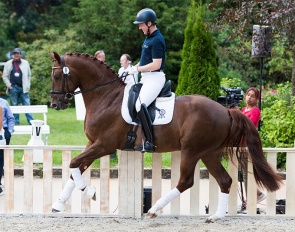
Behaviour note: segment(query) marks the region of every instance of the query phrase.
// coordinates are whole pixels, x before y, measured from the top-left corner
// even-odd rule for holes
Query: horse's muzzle
[[[67,104],[63,102],[57,101],[59,102],[52,102],[50,106],[52,106],[50,107],[56,110],[66,110],[64,109],[68,108],[68,104]]]

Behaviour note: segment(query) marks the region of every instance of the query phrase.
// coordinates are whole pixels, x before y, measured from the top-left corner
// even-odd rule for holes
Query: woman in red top
[[[251,119],[251,120],[256,128],[258,128],[258,126],[260,118],[260,110],[257,106],[259,97],[259,90],[256,88],[252,87],[248,89],[245,96],[246,107],[245,107],[240,111],[244,114]]]
[[[246,106],[240,111],[244,114],[249,118],[250,118],[256,128],[258,128],[259,123],[260,119],[260,109],[257,107],[259,99],[260,93],[258,89],[254,87],[250,87],[246,92],[245,98]],[[258,188],[257,190],[257,203],[258,203],[264,200],[266,197]],[[247,171],[246,169],[243,173],[243,175],[245,182],[245,186],[247,190]]]

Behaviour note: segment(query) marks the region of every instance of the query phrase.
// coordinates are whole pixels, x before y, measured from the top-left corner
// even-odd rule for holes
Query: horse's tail
[[[250,119],[237,110],[231,109],[229,112],[232,119],[232,123],[230,133],[228,137],[227,144],[227,154],[229,154],[231,159],[233,158],[234,154],[238,157],[239,163],[243,166],[241,159],[239,159],[239,154],[243,156],[243,154],[250,154],[250,157],[253,164],[254,175],[257,185],[261,187],[265,187],[269,191],[275,191],[279,189],[282,182],[282,179],[280,175],[278,175],[268,163],[264,156],[263,152],[262,145],[259,134],[257,130]],[[246,151],[245,146],[248,148],[248,152]],[[244,160],[248,157],[244,155]],[[236,151],[234,152],[235,147]]]

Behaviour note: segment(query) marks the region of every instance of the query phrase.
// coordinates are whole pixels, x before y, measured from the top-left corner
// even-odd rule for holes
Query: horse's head
[[[123,94],[125,84],[113,69],[108,65],[103,62],[99,61],[94,57],[84,53],[83,54],[77,53],[66,53],[64,57],[59,55],[55,52],[51,52],[50,55],[53,61],[52,72],[52,89],[50,93],[51,95],[51,107],[57,110],[66,109],[70,100],[72,99],[75,94],[82,93],[86,107],[86,102],[90,104],[90,101],[97,101],[98,96],[102,99],[106,99],[110,94],[114,95],[108,100],[114,99],[114,96],[118,96],[119,91]],[[81,91],[75,91],[79,87]]]
[[[50,55],[52,59],[53,63],[52,70],[52,89],[50,93],[51,97],[51,107],[57,110],[62,110],[67,108],[68,106],[69,101],[73,98],[74,94],[73,95],[74,91],[77,87],[73,81],[70,77],[70,71],[68,67],[66,66],[65,62],[64,57],[60,57],[57,53],[51,51]]]

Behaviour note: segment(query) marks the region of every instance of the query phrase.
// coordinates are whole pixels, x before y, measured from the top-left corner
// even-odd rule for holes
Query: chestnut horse
[[[242,152],[245,140],[253,164],[255,180],[259,186],[271,191],[279,189],[281,179],[270,166],[264,157],[260,137],[251,120],[237,110],[229,110],[211,99],[198,95],[176,96],[173,118],[171,122],[165,125],[159,125],[153,126],[154,140],[157,152],[181,151],[180,176],[177,186],[157,201],[145,216],[150,218],[155,217],[157,211],[161,209],[181,193],[193,186],[194,173],[197,162],[202,159],[209,172],[216,180],[221,190],[217,211],[206,220],[210,222],[224,218],[227,210],[228,198],[232,180],[222,165],[220,158],[225,149],[230,159]],[[55,52],[49,53],[53,61],[52,76],[51,107],[57,110],[67,109],[69,100],[76,94],[82,93],[86,109],[86,113],[84,127],[85,133],[89,141],[84,151],[76,157],[72,159],[70,165],[71,177],[66,184],[58,199],[52,206],[53,212],[64,210],[66,202],[69,198],[74,188],[82,190],[86,197],[94,199],[96,190],[94,186],[87,186],[81,175],[96,159],[112,153],[117,149],[123,149],[130,126],[123,119],[121,115],[121,108],[125,84],[108,65],[87,54],[73,53],[67,53],[61,57]],[[140,128],[137,132],[136,146],[142,145],[142,132]],[[81,91],[74,93],[78,86]]]

